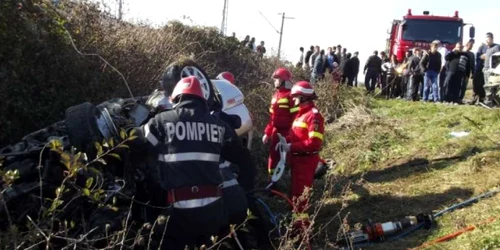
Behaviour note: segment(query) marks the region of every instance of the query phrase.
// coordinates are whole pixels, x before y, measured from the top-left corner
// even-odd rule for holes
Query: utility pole
[[[282,13],[277,13],[282,15],[282,18],[281,31],[279,32],[280,36],[279,41],[278,53],[277,57],[279,61],[280,59],[281,48],[283,32],[284,23],[285,19],[296,19],[293,17],[286,17],[284,12]]]
[[[123,0],[118,0],[119,7],[118,14],[118,18],[121,22],[122,18],[123,10],[122,11],[123,5]]]
[[[227,31],[227,25],[228,7],[228,0],[224,0],[223,14],[222,16],[221,33],[223,35],[225,35]]]

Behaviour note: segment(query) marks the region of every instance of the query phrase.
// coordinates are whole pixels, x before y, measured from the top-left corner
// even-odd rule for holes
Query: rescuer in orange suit
[[[290,90],[292,86],[291,80],[292,76],[291,72],[285,68],[278,68],[273,74],[274,84],[276,91],[273,95],[269,112],[270,112],[270,119],[265,129],[262,141],[264,144],[268,144],[270,140],[270,146],[268,162],[268,172],[272,175],[276,166],[280,159],[279,153],[275,151],[275,147],[279,140],[277,133],[279,133],[286,137],[291,127],[294,117],[298,110],[298,108],[294,107],[292,98],[290,96]]]
[[[316,168],[320,160],[319,152],[322,148],[324,128],[324,119],[316,107],[314,101],[317,97],[312,86],[306,81],[299,81],[291,88],[291,96],[299,110],[293,122],[292,128],[286,138],[287,144],[277,143],[276,150],[283,150],[288,152],[287,161],[291,169],[291,191],[292,199],[295,203],[303,193],[306,187],[312,187]],[[295,229],[306,229],[309,224],[307,211],[308,207],[308,198],[299,200],[296,206],[293,214],[295,218]]]

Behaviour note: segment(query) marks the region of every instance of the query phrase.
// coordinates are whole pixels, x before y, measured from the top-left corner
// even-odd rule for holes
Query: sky
[[[254,0],[250,1],[236,0],[229,0],[227,36],[235,32],[237,37],[242,40],[247,34],[256,38],[256,42],[265,41],[268,53],[276,54],[279,42],[279,30],[281,26],[281,13],[285,12],[286,16],[295,18],[285,20],[283,34],[281,55],[295,64],[300,56],[299,47],[307,48],[313,45],[318,45],[323,49],[340,44],[350,52],[359,51],[362,67],[367,58],[375,50],[384,51],[391,22],[395,19],[401,19],[411,8],[413,14],[420,14],[426,10],[432,15],[441,15],[452,16],[456,10],[466,23],[473,23],[476,29],[476,49],[483,42],[486,32],[492,32],[500,42],[500,20],[497,8],[492,6],[498,6],[498,0],[483,0],[476,2],[462,0],[448,1],[424,0],[415,1],[403,0],[350,0],[346,1],[312,0],[305,1],[275,0]],[[153,24],[158,25],[164,24],[170,20],[180,20],[187,24],[221,27],[224,0],[124,0],[124,18],[131,21],[146,20]],[[115,11],[114,5],[119,0],[93,0],[107,3]],[[468,26],[464,31],[464,41],[468,40]]]

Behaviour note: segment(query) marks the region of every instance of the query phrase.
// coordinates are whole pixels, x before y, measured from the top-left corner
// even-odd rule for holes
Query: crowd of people
[[[374,51],[365,64],[363,70],[365,86],[367,93],[374,93],[376,88],[380,88],[382,96],[386,98],[395,98],[416,101],[448,103],[457,105],[464,103],[463,99],[470,79],[472,83],[474,96],[472,103],[484,102],[486,95],[484,87],[488,80],[491,54],[500,51],[500,46],[494,43],[492,33],[487,33],[485,41],[478,49],[476,53],[471,52],[475,42],[472,38],[464,45],[457,43],[452,51],[448,51],[439,40],[432,41],[428,50],[417,48],[408,51],[400,58],[396,55],[389,56],[384,52]],[[300,57],[296,65],[311,73],[310,81],[312,85],[320,80],[324,79],[326,73],[332,74],[335,80],[348,86],[358,86],[357,77],[360,69],[359,52],[348,53],[346,48],[339,45],[335,47],[328,47],[326,52],[318,46],[311,46],[307,53],[302,46],[300,49]]]
[[[311,72],[310,84],[314,84],[318,81],[324,79],[326,73],[332,74],[335,80],[348,84],[348,86],[357,86],[357,76],[359,72],[359,68],[360,62],[358,57],[360,53],[356,52],[352,54],[347,52],[347,49],[339,45],[327,48],[326,55],[324,49],[320,49],[320,46],[313,46],[311,45],[309,50],[304,54],[304,48],[300,46],[300,58],[296,65],[298,67],[302,67],[307,72]]]
[[[246,35],[244,39],[240,41],[239,41],[241,45],[251,50],[252,52],[257,53],[257,54],[261,59],[266,53],[265,42],[261,40],[259,45],[256,45],[256,41],[255,37],[251,37],[251,39],[249,35]],[[237,39],[236,36],[235,32],[233,32],[232,37],[233,39]]]
[[[485,41],[478,49],[476,53],[471,52],[475,42],[472,38],[464,45],[457,43],[452,51],[448,51],[439,40],[432,41],[428,50],[417,48],[407,51],[399,60],[397,55],[393,55],[389,58],[386,52],[374,51],[365,64],[363,70],[365,86],[367,93],[374,93],[376,88],[380,88],[382,96],[386,98],[395,98],[416,101],[448,103],[457,105],[463,103],[469,80],[472,81],[474,97],[472,104],[484,102],[486,95],[484,87],[488,80],[489,75],[490,59],[493,53],[500,51],[500,46],[494,43],[492,33],[487,33]],[[359,52],[347,53],[347,49],[340,45],[327,48],[327,54],[317,46],[311,46],[309,51],[304,54],[304,47],[300,48],[300,58],[296,65],[311,73],[311,84],[323,79],[326,73],[333,74],[334,80],[349,86],[358,86],[357,79],[360,68],[360,63],[358,58]]]

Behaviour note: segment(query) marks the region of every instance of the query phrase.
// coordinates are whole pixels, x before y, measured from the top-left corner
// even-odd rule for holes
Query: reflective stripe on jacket
[[[158,153],[156,165],[158,171],[160,184],[167,191],[173,189],[185,187],[208,185],[219,186],[223,181],[219,169],[220,157],[223,146],[227,142],[234,136],[235,131],[225,123],[211,116],[203,102],[199,100],[188,100],[180,103],[175,109],[159,113],[146,124],[141,129],[144,136],[155,148],[157,155]]]
[[[287,137],[287,141],[291,144],[290,150],[292,154],[308,154],[320,152],[323,143],[324,125],[324,119],[313,103],[310,103],[299,107],[298,113],[294,121],[289,134]]]
[[[290,129],[293,119],[298,110],[298,108],[294,106],[293,100],[290,95],[290,90],[283,87],[280,87],[274,94],[272,98],[271,105],[269,110],[270,114],[270,119],[265,129],[264,133],[270,137],[273,132],[274,128],[286,131]]]

